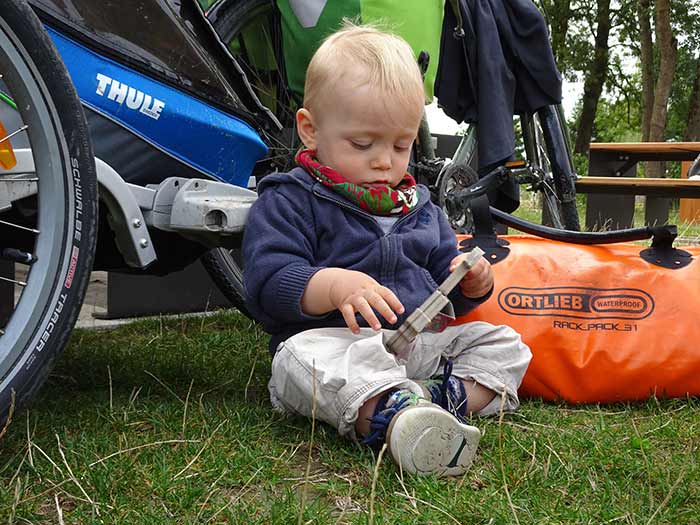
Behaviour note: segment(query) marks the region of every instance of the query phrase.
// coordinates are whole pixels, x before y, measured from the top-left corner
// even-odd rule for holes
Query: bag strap
[[[482,195],[474,198],[470,202],[470,206],[474,227],[474,231],[473,236],[460,242],[460,251],[467,252],[477,246],[484,251],[484,257],[493,265],[505,259],[510,252],[508,241],[498,238],[490,210],[488,195]]]

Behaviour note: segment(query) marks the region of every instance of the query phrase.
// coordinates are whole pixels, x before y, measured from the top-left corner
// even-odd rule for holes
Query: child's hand
[[[334,307],[340,311],[347,325],[353,333],[359,333],[359,326],[355,317],[356,312],[360,314],[374,330],[380,330],[381,324],[375,314],[375,310],[390,323],[398,322],[395,313],[402,314],[405,309],[399,300],[391,290],[381,285],[369,275],[361,272],[349,270],[342,270],[332,282],[329,291],[329,298]]]
[[[473,299],[481,298],[489,292],[494,283],[493,273],[490,265],[487,260],[482,257],[466,274],[460,282],[460,286],[461,292],[465,297]],[[467,254],[460,254],[451,261],[449,270],[452,272],[462,260],[466,258]]]

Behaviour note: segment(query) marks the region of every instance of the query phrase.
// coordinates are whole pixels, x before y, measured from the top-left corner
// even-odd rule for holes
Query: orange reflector
[[[505,166],[509,168],[518,168],[525,167],[526,163],[526,161],[522,160],[516,160],[512,161],[505,162]]]
[[[7,133],[4,127],[0,121],[0,164],[4,169],[8,169],[13,168],[16,164],[16,158],[9,140],[2,140],[7,137]]]

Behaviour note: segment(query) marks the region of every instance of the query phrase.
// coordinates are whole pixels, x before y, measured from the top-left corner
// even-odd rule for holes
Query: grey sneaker
[[[395,414],[387,430],[386,443],[396,463],[407,472],[424,475],[433,474],[440,476],[458,476],[466,472],[472,463],[480,440],[481,434],[478,428],[461,423],[457,418],[439,406],[423,400],[418,404],[407,407]]]

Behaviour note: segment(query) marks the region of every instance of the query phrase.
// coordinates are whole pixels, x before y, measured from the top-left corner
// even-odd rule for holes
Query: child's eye
[[[405,152],[410,149],[410,146],[407,146],[395,145],[394,148],[397,152]]]
[[[371,147],[371,143],[365,143],[353,141],[351,141],[352,146],[356,149],[361,150],[366,150],[370,148]]]

